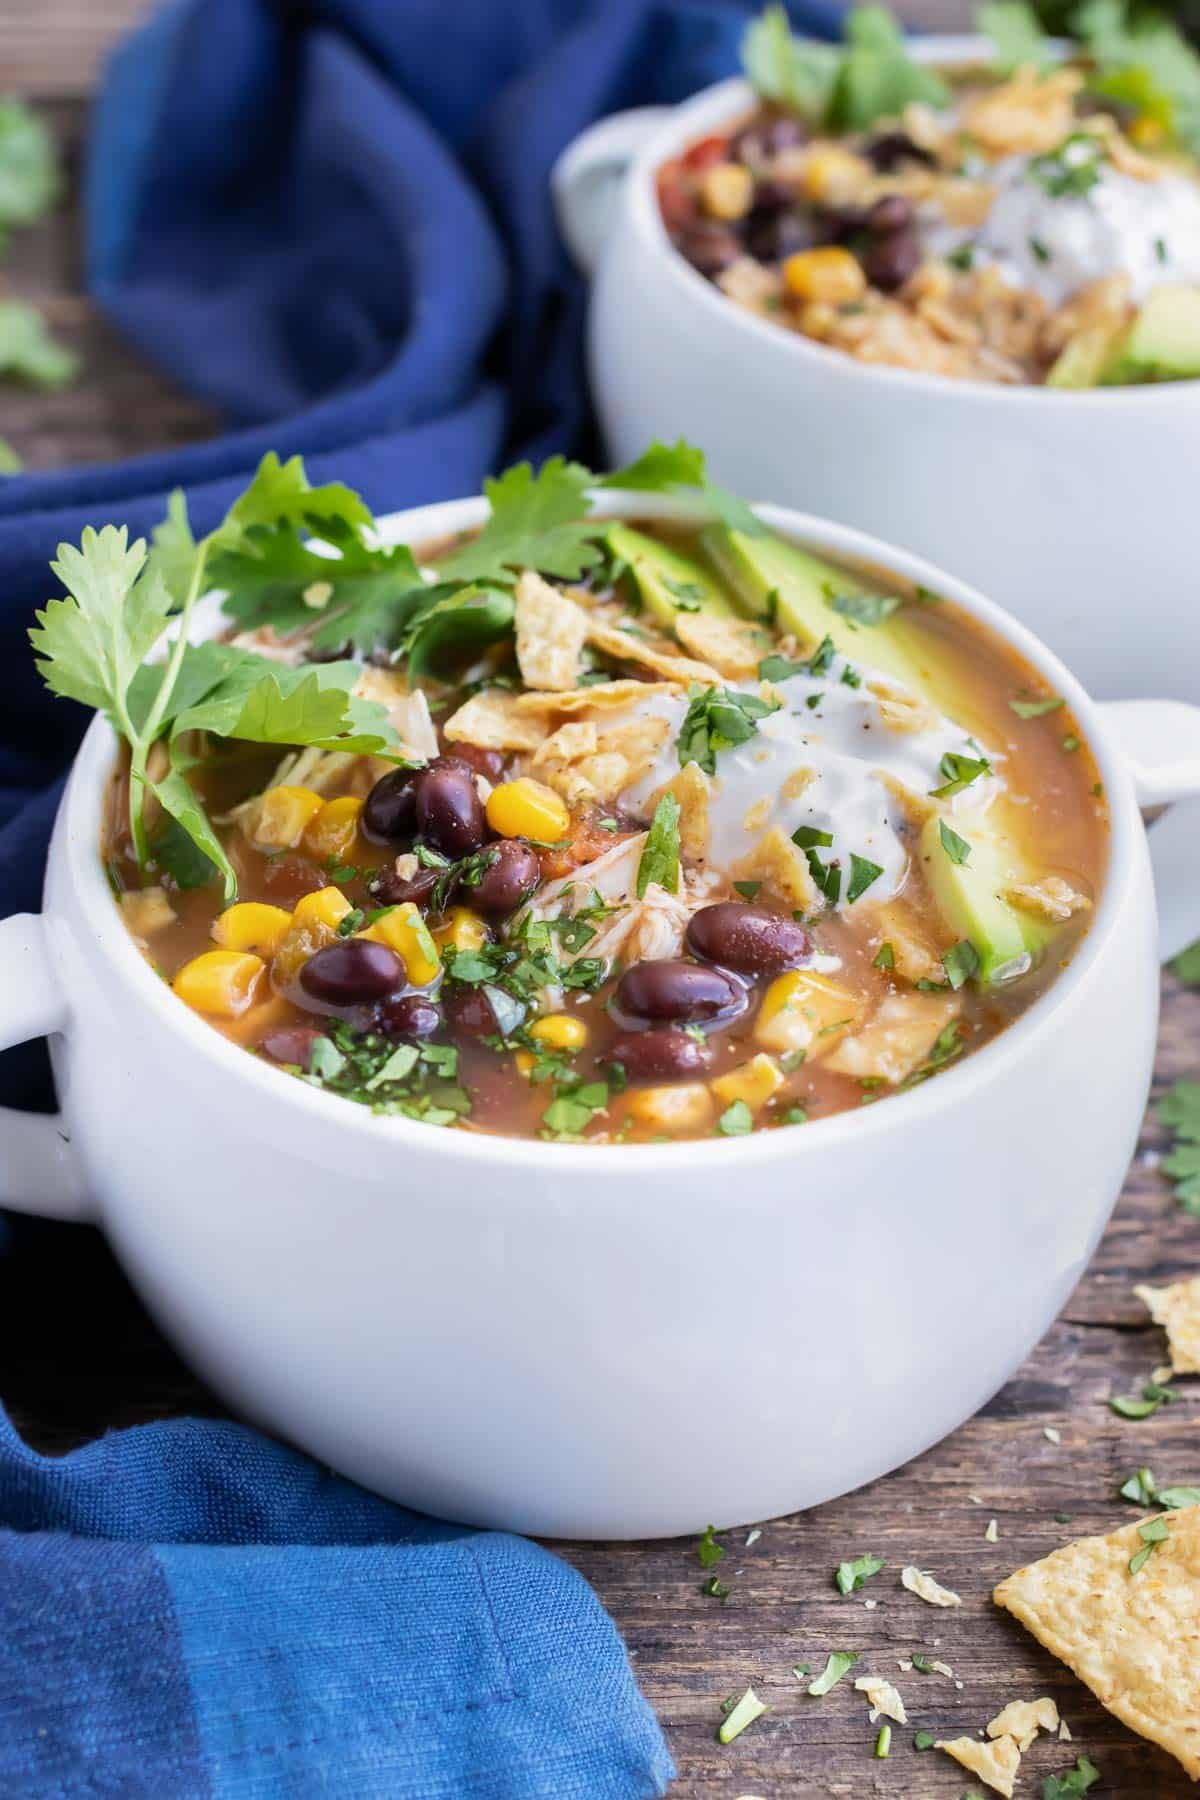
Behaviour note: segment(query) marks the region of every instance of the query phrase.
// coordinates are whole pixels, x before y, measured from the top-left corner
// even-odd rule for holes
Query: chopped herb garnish
[[[1169,967],[1175,979],[1186,986],[1200,986],[1200,940],[1189,946],[1170,961]],[[1200,1106],[1197,1114],[1200,1116]]]
[[[866,858],[851,852],[850,863],[850,875],[847,891],[847,902],[852,903],[859,899],[883,873],[883,867]]]
[[[321,1080],[331,1079],[337,1076],[345,1066],[345,1058],[329,1037],[320,1036],[314,1040],[310,1049],[309,1072]]]
[[[1070,733],[1065,735],[1062,740],[1062,748],[1068,753],[1073,753],[1079,750],[1080,746],[1080,740],[1077,735]]]
[[[1105,147],[1099,139],[1085,132],[1074,132],[1068,136],[1056,150],[1033,157],[1028,164],[1028,174],[1051,198],[1086,197],[1100,180],[1102,163],[1105,159]]]
[[[948,265],[960,272],[968,272],[973,268],[977,252],[975,244],[968,240],[960,244],[950,251],[944,259]]]
[[[927,1751],[933,1748],[936,1740],[934,1732],[923,1730],[917,1732],[914,1736],[914,1749],[919,1752]]]
[[[1144,1467],[1132,1472],[1117,1489],[1118,1496],[1142,1507],[1157,1506],[1170,1510],[1200,1504],[1200,1486],[1176,1485],[1158,1488],[1151,1470]]]
[[[943,818],[939,822],[939,836],[942,847],[951,862],[961,866],[969,863],[971,852],[971,844],[953,830]]]
[[[748,902],[754,901],[762,886],[762,882],[759,880],[733,881],[733,888]]]
[[[1063,698],[1058,695],[1039,699],[1015,698],[1009,701],[1010,709],[1023,719],[1038,718],[1061,708],[1064,704]]]
[[[892,1725],[886,1722],[880,1726],[877,1737],[874,1754],[877,1759],[885,1759],[889,1756],[892,1738]]]
[[[1158,1546],[1170,1537],[1168,1521],[1160,1517],[1147,1521],[1138,1527],[1138,1535],[1142,1541],[1142,1548],[1136,1552],[1129,1562],[1129,1572],[1131,1576],[1137,1575]]]
[[[1035,236],[1030,236],[1028,242],[1030,251],[1038,262],[1046,265],[1052,258],[1052,252],[1043,240]]]
[[[1154,241],[1155,254],[1157,259],[1160,264],[1166,264],[1169,259],[1169,253],[1166,241],[1162,236],[1157,236]]]
[[[894,947],[890,941],[884,941],[873,959],[873,966],[881,970],[893,970],[895,966],[895,956]]]
[[[349,937],[358,931],[364,924],[366,915],[362,909],[354,908],[341,920],[336,929],[336,936],[343,938]]]
[[[933,798],[948,798],[964,790],[981,777],[991,772],[990,762],[981,755],[974,758],[947,751],[941,759],[940,772],[945,778],[944,784],[930,791]]]
[[[680,879],[679,802],[673,793],[664,793],[658,801],[639,862],[636,879],[636,892],[638,899],[642,899],[653,882],[673,894],[678,892]]]
[[[706,1596],[716,1598],[723,1601],[727,1599],[732,1591],[729,1584],[722,1581],[714,1574],[702,1586],[701,1592]]]
[[[1174,1184],[1176,1197],[1185,1212],[1200,1217],[1200,1081],[1177,1081],[1160,1102],[1157,1110],[1159,1119],[1173,1134],[1172,1148],[1160,1163],[1162,1171]],[[1194,952],[1184,952],[1186,958]]]
[[[836,1586],[842,1595],[847,1596],[863,1587],[868,1580],[880,1572],[885,1566],[884,1560],[872,1554],[868,1553],[854,1559],[839,1563],[834,1576]]]
[[[758,730],[758,720],[780,708],[754,694],[743,694],[729,688],[703,687],[694,683],[689,689],[689,705],[675,742],[680,767],[694,760],[705,773],[715,774],[717,753],[744,743]]]
[[[859,1660],[859,1653],[850,1651],[829,1653],[824,1669],[809,1685],[807,1691],[810,1696],[821,1697],[828,1693]]]
[[[826,602],[832,610],[845,617],[852,626],[865,626],[874,627],[883,624],[902,604],[902,599],[893,595],[855,594],[826,593]]]
[[[698,1543],[696,1553],[701,1566],[707,1568],[713,1566],[725,1556],[725,1549],[716,1541],[714,1527],[710,1524],[705,1530]]]
[[[1045,1777],[1042,1784],[1042,1800],[1076,1800],[1087,1793],[1100,1778],[1099,1771],[1089,1758],[1080,1754],[1074,1768],[1057,1775]]]
[[[1181,1396],[1171,1389],[1152,1380],[1143,1386],[1141,1396],[1111,1396],[1108,1402],[1110,1409],[1119,1416],[1131,1420],[1141,1420],[1152,1416],[1164,1405],[1178,1400]]]
[[[731,1706],[718,1730],[718,1741],[724,1745],[731,1743],[754,1722],[768,1710],[767,1706],[760,1700],[752,1688],[747,1688],[743,1695]]]
[[[969,980],[978,974],[981,962],[978,952],[970,940],[962,939],[943,955],[941,959],[951,989],[958,990]]]
[[[733,1102],[722,1114],[718,1121],[718,1131],[725,1135],[745,1135],[753,1130],[753,1116],[748,1105],[744,1100],[738,1099]]]
[[[914,1670],[924,1675],[936,1673],[931,1660],[922,1653],[916,1651],[909,1657]]]

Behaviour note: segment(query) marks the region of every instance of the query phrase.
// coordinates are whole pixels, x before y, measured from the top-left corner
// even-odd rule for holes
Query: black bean
[[[767,263],[780,261],[793,254],[813,247],[821,238],[813,216],[791,209],[785,211],[751,212],[745,225],[746,247],[749,253],[761,262]]]
[[[881,197],[866,212],[864,226],[869,233],[881,235],[904,229],[910,226],[914,217],[914,208],[910,199],[903,195],[893,194]]]
[[[458,983],[450,983],[441,991],[448,1024],[453,1035],[460,1038],[478,1039],[502,1033],[487,993],[481,988]]]
[[[306,1071],[310,1067],[313,1045],[324,1034],[317,1028],[298,1026],[280,1028],[264,1039],[261,1048],[267,1055],[280,1064],[297,1065]]]
[[[464,902],[487,918],[498,919],[509,915],[532,894],[540,878],[540,863],[537,854],[528,843],[520,839],[505,839],[491,846],[482,855],[491,859],[475,885],[464,882],[461,896]]]
[[[920,239],[914,225],[891,233],[866,246],[861,255],[862,266],[869,283],[884,292],[893,292],[904,286],[920,266],[922,258]]]
[[[876,169],[882,172],[889,172],[900,166],[906,161],[919,163],[931,167],[936,166],[936,158],[931,152],[918,145],[903,131],[891,131],[881,134],[866,146],[866,155]]]
[[[452,754],[447,760],[457,760],[467,765],[494,785],[502,779],[506,768],[506,759],[500,750],[484,748],[468,743],[457,743]]]
[[[711,1052],[707,1045],[676,1028],[663,1027],[642,1031],[621,1033],[613,1039],[603,1055],[604,1063],[619,1063],[630,1081],[659,1081],[689,1077],[704,1071],[711,1059]]]
[[[350,1006],[381,999],[405,984],[406,973],[403,961],[389,946],[366,938],[348,938],[317,951],[300,969],[300,986],[315,999],[332,1006]]]
[[[753,166],[762,164],[784,151],[807,142],[808,133],[802,121],[794,115],[786,114],[770,119],[760,119],[740,131],[732,140],[731,151],[733,158]]]
[[[416,831],[416,799],[413,785],[415,778],[414,770],[396,768],[390,771],[373,786],[364,803],[360,819],[363,835],[373,843],[397,843],[411,838]]]
[[[807,931],[795,921],[748,903],[731,901],[712,904],[698,911],[689,922],[686,936],[687,946],[696,956],[749,976],[769,975],[800,966],[811,954],[811,940]]]
[[[620,1023],[679,1023],[731,1018],[744,1009],[748,998],[741,984],[720,970],[681,960],[646,960],[627,969],[619,981],[613,1000],[613,1013]]]
[[[742,254],[742,246],[736,234],[727,227],[714,221],[697,220],[683,227],[676,236],[676,246],[682,255],[702,274],[711,278],[722,272]]]
[[[411,902],[423,909],[429,905],[434,887],[447,871],[441,868],[430,868],[418,865],[411,875],[401,875],[394,865],[387,865],[378,871],[369,882],[370,894],[382,905],[394,905]]]
[[[389,1038],[400,1041],[414,1041],[426,1039],[439,1029],[442,1023],[442,1015],[437,1005],[423,995],[407,994],[386,1000],[378,1007],[375,1017],[378,1028]]]
[[[456,860],[480,847],[487,837],[485,814],[472,771],[457,761],[439,758],[416,776],[414,783],[417,825],[420,835],[446,855]]]

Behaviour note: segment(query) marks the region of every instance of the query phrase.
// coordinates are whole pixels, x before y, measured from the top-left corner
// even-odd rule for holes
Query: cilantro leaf
[[[680,858],[679,827],[680,809],[678,799],[672,793],[664,793],[657,804],[639,862],[636,878],[636,892],[638,900],[643,899],[650,884],[655,883],[673,894],[678,892],[680,876]]]
[[[1134,1554],[1128,1565],[1130,1576],[1138,1574],[1159,1544],[1168,1540],[1170,1533],[1168,1520],[1158,1517],[1145,1522],[1137,1528],[1143,1547]]]
[[[53,203],[59,190],[59,171],[53,139],[43,120],[20,100],[10,98],[0,100],[0,235],[9,227],[29,225],[38,219]]]
[[[209,569],[214,584],[229,590],[222,607],[244,630],[268,623],[280,634],[312,627],[312,647],[319,652],[350,646],[364,656],[397,642],[403,628],[429,592],[408,545],[371,547],[354,528],[339,520],[322,527],[326,544],[337,551],[335,557],[314,548],[293,522],[249,528],[241,548],[215,554]]]
[[[941,959],[950,987],[956,991],[979,972],[980,958],[974,945],[967,939],[962,939],[946,952]]]
[[[835,1584],[842,1595],[847,1596],[862,1588],[868,1580],[880,1572],[885,1566],[885,1560],[869,1553],[854,1559],[840,1562],[835,1572]]]
[[[866,594],[845,594],[827,593],[826,603],[832,610],[845,617],[851,624],[873,627],[880,625],[903,604],[898,596]]]
[[[1200,1217],[1200,1081],[1177,1081],[1158,1105],[1159,1120],[1172,1131],[1174,1140],[1170,1153],[1162,1160],[1161,1169],[1174,1182],[1176,1196],[1185,1211]]]
[[[847,903],[852,904],[864,894],[884,872],[882,866],[851,852],[850,863],[850,876],[847,888]]]
[[[964,866],[969,863],[971,852],[971,844],[950,827],[942,818],[939,822],[939,836],[941,845],[950,861],[956,865]]]
[[[709,479],[704,451],[680,439],[673,447],[654,440],[645,452],[632,463],[605,476],[594,484],[598,487],[625,490],[663,492],[697,491],[716,519],[729,528],[751,536],[765,535],[766,529],[745,501]]]
[[[61,387],[75,375],[78,367],[78,357],[54,339],[48,331],[40,313],[32,306],[16,301],[0,301],[0,376],[20,380],[34,386],[51,389]]]
[[[984,775],[991,773],[991,765],[987,758],[981,755],[975,758],[952,752],[946,752],[941,759],[940,772],[946,779],[942,785],[930,791],[931,797],[948,798],[967,788]]]
[[[140,665],[161,634],[171,610],[171,599],[160,579],[144,576],[148,548],[141,538],[129,544],[127,528],[107,525],[99,532],[85,527],[79,548],[62,543],[51,569],[67,591],[67,599],[52,599],[36,616],[37,624],[29,633],[40,674],[52,692],[104,712],[117,731],[127,731],[127,693]]]
[[[440,561],[437,572],[442,580],[508,582],[523,568],[536,569],[545,575],[573,581],[602,559],[595,522],[585,520],[588,506],[587,491],[594,478],[584,466],[556,456],[548,460],[535,475],[529,463],[518,464],[484,483],[492,511],[477,536]]]
[[[225,901],[235,899],[237,891],[236,874],[197,794],[187,779],[188,760],[173,753],[171,767],[166,775],[151,785],[154,795],[164,809],[192,842],[199,854],[207,858],[224,882]]]
[[[405,640],[409,678],[415,681],[427,673],[439,674],[474,657],[478,652],[505,637],[511,629],[514,615],[513,594],[503,588],[471,584],[457,589],[438,588],[422,604]]]
[[[1187,986],[1200,986],[1200,939],[1175,956],[1169,964],[1172,973],[1178,981]]]
[[[744,694],[728,688],[705,687],[693,683],[689,688],[689,704],[675,741],[680,767],[693,760],[706,773],[715,774],[717,753],[744,743],[757,731],[759,719],[779,710],[779,706],[752,694]]]
[[[1099,1771],[1089,1758],[1081,1754],[1077,1759],[1075,1767],[1058,1775],[1050,1775],[1042,1780],[1042,1800],[1075,1800],[1086,1793],[1100,1778]]]
[[[234,502],[212,538],[215,549],[223,551],[243,548],[249,532],[258,527],[274,527],[282,522],[305,523],[314,528],[323,523],[369,529],[374,523],[372,515],[360,497],[343,483],[329,483],[315,488],[310,485],[301,456],[296,455],[281,463],[276,452],[268,452],[262,459],[247,490]]]
[[[1039,699],[1015,698],[1008,702],[1012,711],[1023,719],[1037,718],[1061,708],[1064,704],[1064,699],[1058,695]]]
[[[749,1106],[745,1100],[737,1099],[723,1112],[718,1120],[717,1129],[723,1135],[737,1136],[749,1134],[753,1129],[753,1116]]]
[[[977,28],[990,38],[995,51],[994,65],[1001,74],[1010,74],[1022,67],[1043,67],[1047,60],[1047,41],[1035,11],[1025,0],[992,0],[978,9]]]
[[[746,78],[761,96],[817,124],[825,118],[839,66],[840,52],[832,45],[794,38],[784,6],[773,3],[746,29],[741,46],[741,58]]]
[[[821,1697],[829,1692],[859,1660],[859,1653],[851,1651],[829,1653],[824,1669],[808,1686],[807,1691],[810,1696]]]
[[[898,117],[909,103],[918,102],[939,108],[949,104],[949,90],[935,71],[909,58],[900,25],[884,7],[871,5],[853,7],[846,16],[845,31],[846,44],[828,102],[824,123],[836,130],[866,130],[879,119]]]
[[[706,1528],[698,1543],[696,1553],[702,1567],[709,1568],[722,1559],[725,1554],[724,1548],[716,1541],[714,1526],[710,1524]]]
[[[173,722],[173,738],[189,731],[207,731],[228,739],[284,746],[301,746],[355,753],[385,753],[394,743],[383,705],[357,698],[349,691],[359,671],[354,664],[301,665],[294,668],[264,659],[256,658],[235,668],[226,681],[195,706],[179,714]]]

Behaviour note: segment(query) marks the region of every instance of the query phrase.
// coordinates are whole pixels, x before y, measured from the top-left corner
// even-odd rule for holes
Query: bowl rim
[[[776,505],[758,502],[753,509],[770,529],[822,554],[873,561],[903,579],[929,588],[996,631],[1066,701],[1097,764],[1109,810],[1108,859],[1092,921],[1072,959],[1029,1007],[987,1043],[915,1088],[885,1096],[886,1103],[829,1115],[797,1126],[727,1138],[680,1139],[661,1144],[553,1143],[531,1138],[426,1126],[399,1115],[382,1115],[283,1073],[231,1040],[182,1003],[139,952],[116,907],[98,850],[101,808],[118,743],[104,716],[95,716],[76,755],[56,824],[46,883],[46,910],[51,933],[72,927],[55,898],[64,878],[73,904],[87,921],[89,946],[102,952],[138,1007],[146,1007],[181,1047],[203,1058],[213,1080],[224,1074],[259,1087],[274,1105],[359,1136],[464,1161],[524,1166],[535,1176],[628,1172],[642,1177],[692,1172],[698,1177],[710,1170],[713,1145],[720,1142],[724,1167],[804,1154],[830,1152],[843,1139],[925,1125],[970,1098],[1014,1062],[1039,1053],[1062,1027],[1081,988],[1095,973],[1136,879],[1136,839],[1142,828],[1131,774],[1101,721],[1097,705],[1051,650],[999,606],[929,562],[855,529]],[[487,513],[486,499],[475,496],[380,516],[380,534],[388,541],[434,539],[478,524]],[[691,499],[604,489],[592,496],[595,515],[685,522],[712,517],[702,505]]]
[[[906,391],[1005,407],[1036,406],[1044,409],[1066,405],[1159,411],[1183,394],[1200,390],[1200,379],[1075,390],[1052,389],[1043,384],[1005,384],[866,363],[739,307],[689,264],[670,241],[657,202],[654,179],[663,163],[679,152],[690,137],[703,135],[755,103],[755,91],[742,76],[734,76],[709,86],[667,110],[667,115],[631,158],[625,179],[625,209],[619,202],[610,237],[624,228],[623,211],[641,235],[640,252],[653,254],[678,293],[753,341],[787,349],[786,353],[861,385],[878,382]],[[990,40],[981,34],[915,36],[908,44],[915,61],[950,66],[969,65],[990,53]],[[1051,55],[1062,60],[1076,47],[1070,40],[1049,39]],[[599,267],[603,267],[607,245],[602,248]]]

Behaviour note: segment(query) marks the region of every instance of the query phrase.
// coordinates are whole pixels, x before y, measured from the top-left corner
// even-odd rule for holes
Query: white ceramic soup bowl
[[[0,1046],[49,1033],[62,1111],[57,1120],[6,1113],[0,1120],[0,1200],[14,1207],[98,1223],[168,1336],[229,1405],[372,1488],[434,1514],[553,1536],[631,1537],[690,1532],[814,1505],[896,1466],[954,1428],[1009,1376],[1057,1312],[1087,1261],[1120,1187],[1142,1118],[1155,1040],[1158,956],[1151,865],[1137,802],[1200,792],[1200,712],[1173,703],[1098,707],[1031,634],[958,582],[853,531],[763,506],[767,524],[826,555],[863,557],[936,590],[997,629],[1072,706],[1097,758],[1112,810],[1111,861],[1089,933],[1053,987],[996,1040],[922,1086],[856,1112],[742,1139],[640,1146],[572,1146],[446,1131],[371,1113],[287,1076],[233,1044],[182,1005],[139,955],[114,906],[99,858],[100,806],[116,753],[111,729],[98,719],[87,733],[61,806],[50,852],[43,913],[0,924]],[[473,498],[390,519],[388,535],[419,542],[480,524],[486,505]],[[678,518],[692,515],[683,503],[605,494],[599,511]],[[1172,949],[1200,923],[1179,913],[1170,925]],[[1170,814],[1151,836],[1170,849]]]
[[[1200,458],[1200,382],[1070,393],[1041,388],[1009,388],[868,366],[737,307],[675,252],[661,222],[654,189],[657,169],[699,139],[747,114],[755,99],[745,82],[731,79],[678,106],[616,115],[583,134],[560,160],[552,179],[563,232],[579,263],[595,276],[589,327],[590,380],[613,463],[628,462],[654,436],[711,445],[713,473],[731,487],[855,524],[951,567],[1028,622],[1098,696],[1156,694],[1200,700],[1200,611],[1194,602],[1196,479]],[[987,62],[990,47],[980,38],[915,39],[913,55],[941,66]]]

